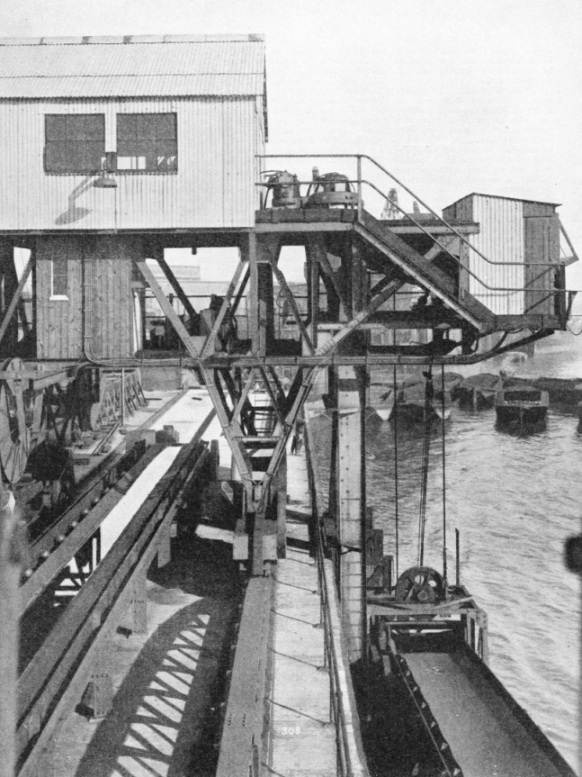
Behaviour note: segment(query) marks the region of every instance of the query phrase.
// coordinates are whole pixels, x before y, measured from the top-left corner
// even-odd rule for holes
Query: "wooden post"
[[[340,566],[340,589],[342,608],[342,616],[347,637],[349,661],[353,662],[366,657],[366,607],[365,516],[364,417],[361,401],[361,384],[351,367],[338,367],[337,372],[337,412],[338,416],[336,465],[338,526],[341,549]]]
[[[277,558],[286,558],[286,518],[287,496],[287,460],[286,453],[284,453],[278,470],[276,487],[277,501]]]
[[[257,238],[254,232],[250,232],[248,236],[248,243],[245,247],[250,268],[250,279],[251,283],[250,288],[250,335],[252,346],[252,354],[260,354],[260,328],[259,305],[259,289],[257,259]]]
[[[92,682],[92,709],[94,718],[104,718],[110,711],[113,700],[113,686],[110,663],[110,643],[111,639],[109,634],[105,634],[101,645],[100,645],[93,669]]]
[[[159,547],[157,555],[157,563],[159,569],[167,565],[171,560],[171,533],[170,524],[164,528],[160,538]]]
[[[338,367],[333,379],[335,386],[331,392],[337,416],[334,432],[335,440],[334,474],[336,497],[336,511],[340,546],[339,577],[343,624],[347,638],[349,662],[367,659],[366,572],[366,510],[365,487],[365,372],[349,367]],[[365,275],[361,253],[357,243],[352,243],[342,256],[341,279],[343,294],[348,309],[340,312],[341,317],[357,316],[363,310],[365,302]],[[363,341],[358,333],[351,333],[339,350],[345,353],[352,353]]]
[[[310,334],[311,340],[314,348],[317,348],[318,342],[319,301],[320,274],[319,270],[319,266],[316,255],[307,246],[306,251],[309,285],[309,304]]]
[[[18,524],[14,509],[14,500],[11,493],[6,491],[0,481],[0,670],[2,681],[0,696],[0,777],[14,777],[16,761],[17,686],[19,634],[19,605],[18,592],[21,570],[21,554],[18,545]]]
[[[148,628],[147,613],[147,571],[144,567],[136,576],[135,582],[133,584],[132,615],[132,628],[134,633],[143,634],[147,633]]]

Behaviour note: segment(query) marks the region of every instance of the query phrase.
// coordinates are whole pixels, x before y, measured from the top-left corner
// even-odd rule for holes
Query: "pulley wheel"
[[[429,604],[441,601],[444,597],[444,589],[442,576],[434,569],[427,567],[411,567],[401,574],[397,581],[395,589],[395,599],[397,603]]]

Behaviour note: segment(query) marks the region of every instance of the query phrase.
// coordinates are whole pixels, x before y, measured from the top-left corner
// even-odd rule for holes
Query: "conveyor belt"
[[[472,656],[469,651],[461,650],[451,653],[405,653],[404,658],[465,777],[483,777],[487,775],[498,777],[536,777],[575,776],[572,770],[545,736],[484,664]]]

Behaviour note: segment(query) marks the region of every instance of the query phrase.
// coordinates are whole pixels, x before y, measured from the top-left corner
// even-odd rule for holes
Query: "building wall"
[[[475,274],[469,276],[469,291],[496,314],[522,314],[524,310],[525,262],[523,203],[519,201],[477,195],[473,199],[473,220],[480,224],[480,233],[470,236],[470,243],[493,263],[509,262],[513,264],[490,264],[473,251],[469,252],[469,268]]]
[[[556,296],[556,289],[555,280],[564,284],[564,279],[556,278],[556,272],[559,266],[560,256],[560,229],[558,215],[533,215],[525,218],[525,244],[528,263],[526,267],[526,287],[525,298],[526,312],[536,314],[559,314],[560,305]],[[543,267],[547,263],[551,263],[552,267]]]
[[[0,230],[104,230],[250,227],[254,222],[254,211],[258,205],[256,153],[264,153],[262,101],[250,98],[182,98],[46,101],[24,101],[8,100],[0,102],[0,125],[3,129],[0,142]],[[117,188],[106,189],[93,187],[94,176],[45,174],[43,163],[45,115],[57,113],[104,113],[106,117],[106,151],[115,151],[115,122],[117,113],[176,113],[178,125],[178,173],[115,173]]]
[[[551,315],[555,313],[554,288],[555,272],[551,266],[559,264],[559,218],[553,204],[518,200],[477,194],[471,194],[442,211],[445,219],[459,219],[477,222],[480,228],[479,234],[469,236],[469,243],[491,261],[487,262],[472,250],[465,250],[465,263],[472,273],[468,274],[468,290],[496,314],[520,314],[529,313]]]
[[[132,262],[142,255],[141,241],[130,238],[103,236],[48,236],[36,238],[36,307],[37,357],[42,359],[119,358],[131,356],[134,350],[134,302],[131,284],[132,274]],[[67,293],[57,297],[53,295],[52,272],[52,260],[58,257],[65,258],[67,273]]]

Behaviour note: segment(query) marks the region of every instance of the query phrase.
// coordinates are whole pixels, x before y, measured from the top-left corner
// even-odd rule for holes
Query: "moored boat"
[[[495,403],[495,407],[498,425],[502,427],[524,429],[530,427],[538,427],[545,424],[549,402],[548,392],[537,389],[533,386],[508,387],[497,392]]]
[[[497,374],[487,373],[480,373],[478,374],[469,376],[462,381],[453,391],[452,398],[459,401],[460,406],[468,407],[474,410],[478,410],[493,407],[497,393],[503,388],[503,377]]]
[[[415,378],[405,380],[396,385],[396,392],[392,386],[386,390],[386,383],[380,383],[370,384],[370,404],[381,419],[385,422],[392,417],[396,404],[400,416],[405,420],[415,423],[422,423],[425,419],[425,401],[426,381]],[[431,413],[431,418],[435,420],[443,417],[443,396],[445,405],[444,412],[445,419],[449,418],[451,413],[451,401],[457,388],[464,379],[460,374],[452,372],[445,372],[444,376],[438,375],[433,376],[433,397]],[[379,388],[385,389],[380,393]]]
[[[403,389],[397,396],[393,411],[398,416],[398,420],[410,424],[419,424],[446,420],[450,418],[452,410],[450,402],[445,395],[445,400],[435,398],[427,404],[425,384],[417,384],[409,388]]]
[[[458,387],[461,385],[464,379],[461,374],[454,372],[445,372],[442,376],[439,374],[434,375],[433,379],[434,395],[436,400],[442,400],[443,393],[446,401],[452,400]]]

